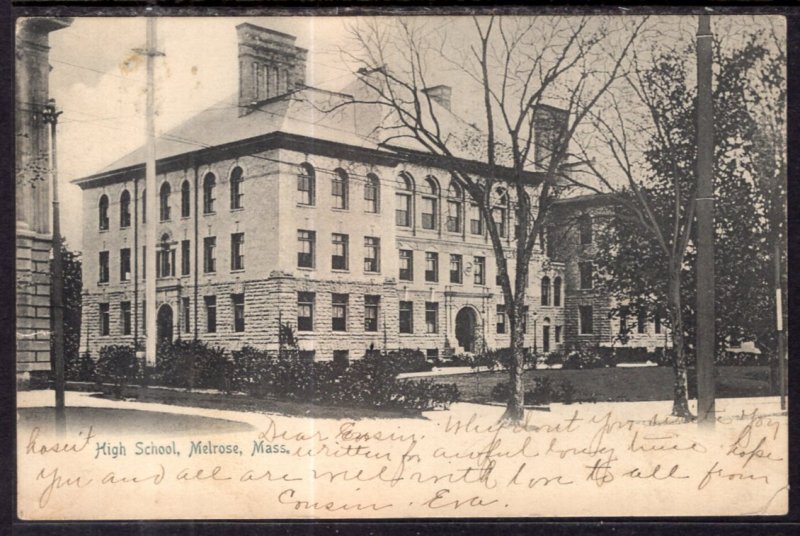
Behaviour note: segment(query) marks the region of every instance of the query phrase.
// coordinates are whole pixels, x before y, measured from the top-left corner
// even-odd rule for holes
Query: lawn
[[[670,367],[616,367],[608,368],[577,370],[531,370],[524,373],[525,390],[532,386],[534,378],[549,378],[556,388],[560,388],[563,382],[571,382],[575,389],[575,400],[618,401],[672,400],[673,372]],[[769,368],[756,366],[717,367],[717,397],[746,397],[770,395]],[[481,403],[491,402],[491,390],[497,382],[508,381],[508,373],[504,371],[437,376],[433,378],[436,382],[457,384],[461,394],[461,401]],[[690,395],[695,394],[690,386]]]

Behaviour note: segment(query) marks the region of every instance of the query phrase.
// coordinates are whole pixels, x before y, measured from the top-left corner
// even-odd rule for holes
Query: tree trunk
[[[522,304],[513,303],[514,311],[509,315],[511,327],[511,345],[512,353],[509,371],[510,376],[509,389],[509,397],[506,409],[501,419],[502,422],[513,423],[521,423],[524,418],[524,387],[523,383],[524,361],[524,335],[522,317]]]
[[[680,277],[678,273],[679,269],[673,269],[669,282],[669,302],[668,306],[671,318],[672,329],[674,383],[674,395],[672,415],[689,420],[693,418],[688,406],[688,384],[687,363],[685,349],[680,290]]]

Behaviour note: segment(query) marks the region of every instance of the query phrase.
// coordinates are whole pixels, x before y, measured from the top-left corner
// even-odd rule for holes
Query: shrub
[[[105,383],[109,382],[113,384],[114,394],[117,398],[122,398],[125,388],[131,380],[136,378],[138,371],[138,362],[134,350],[132,346],[118,345],[112,345],[101,348],[99,359],[95,367],[96,375],[96,381],[99,383]]]
[[[400,406],[405,408],[421,410],[444,409],[449,409],[450,405],[455,402],[461,397],[458,388],[455,384],[438,384],[429,379],[408,381],[398,383],[398,388],[393,402]]]
[[[401,349],[397,351],[392,351],[388,353],[387,357],[397,363],[400,373],[423,372],[427,372],[432,370],[433,364],[427,361],[425,354],[421,350]],[[374,352],[368,352],[374,356]]]
[[[229,391],[231,387],[232,366],[228,361],[222,348],[214,347],[200,341],[174,341],[161,343],[157,350],[157,358],[154,376],[151,381],[168,386],[186,388],[213,388]]]
[[[598,354],[590,350],[582,349],[576,349],[567,353],[564,359],[563,366],[564,369],[583,369],[602,368],[605,364]]]
[[[65,375],[67,380],[72,381],[77,381],[88,382],[95,381],[96,375],[96,364],[89,353],[86,352],[81,355],[77,361],[69,361],[66,365]]]

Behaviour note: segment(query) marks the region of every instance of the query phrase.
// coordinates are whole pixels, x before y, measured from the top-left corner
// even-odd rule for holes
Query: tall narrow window
[[[399,250],[399,280],[413,281],[413,250]]]
[[[580,334],[593,334],[593,310],[592,306],[586,305],[580,305],[579,308],[579,319],[580,323],[579,330]]]
[[[505,189],[499,187],[495,192],[495,204],[493,210],[493,215],[498,231],[500,237],[506,237],[508,225],[508,195]]]
[[[345,234],[332,233],[332,246],[331,267],[335,270],[348,270],[349,263],[348,262],[349,237]]]
[[[171,188],[168,182],[162,184],[160,191],[160,221],[166,221],[170,220],[170,211],[171,213],[170,200]]]
[[[366,204],[366,211],[370,213],[378,213],[380,205],[380,185],[378,177],[373,174],[368,174],[364,186],[364,197]]]
[[[216,178],[213,173],[207,173],[204,178],[203,185],[203,210],[205,214],[209,214],[215,212]]]
[[[142,194],[141,202],[142,210],[142,222],[145,223],[147,222],[147,196],[146,189],[143,189]]]
[[[505,304],[496,304],[496,332],[499,334],[506,334],[506,308]]]
[[[238,294],[232,294],[231,297],[234,315],[233,316],[234,323],[233,327],[235,332],[245,332],[245,295],[240,293]]]
[[[216,237],[204,237],[204,273],[212,273],[216,272]]]
[[[450,257],[450,283],[462,284],[463,280],[462,276],[463,272],[463,260],[461,255],[451,254]]]
[[[158,251],[156,260],[157,266],[157,278],[175,276],[175,251],[171,243],[167,234],[163,234],[161,239],[161,243]]]
[[[562,325],[556,325],[555,328],[555,334],[554,336],[556,345],[557,344],[561,342]]]
[[[298,292],[298,310],[297,327],[298,331],[313,331],[314,301],[315,296],[314,293],[304,292]]]
[[[561,306],[562,281],[561,277],[555,277],[553,284],[553,305],[559,307],[557,306]]]
[[[396,226],[408,227],[412,227],[412,208],[413,190],[414,190],[412,178],[408,174],[404,173],[398,177],[396,193]]]
[[[380,272],[380,239],[375,237],[365,237],[365,241],[364,272]]]
[[[121,331],[123,335],[131,335],[131,301],[124,301],[120,303],[121,319]]]
[[[185,333],[189,333],[191,329],[191,320],[190,297],[181,297],[181,316],[183,331]]]
[[[619,335],[628,335],[628,322],[627,324],[628,313],[627,309],[622,309],[619,313]]]
[[[128,190],[124,190],[120,197],[120,227],[125,228],[129,227],[131,223],[130,198],[130,194]]]
[[[482,286],[486,284],[485,275],[485,257],[474,257],[474,264],[473,268],[474,278],[474,285],[478,286]]]
[[[314,268],[315,239],[315,231],[298,230],[298,241],[297,266],[303,268]]]
[[[109,282],[109,251],[100,251],[99,254],[99,283],[105,283]]]
[[[591,289],[593,286],[593,266],[592,262],[587,261],[578,263],[580,275],[580,289]]]
[[[109,226],[109,215],[108,217],[109,202],[108,197],[104,194],[100,197],[98,211],[99,209],[99,230],[108,230]]]
[[[547,228],[545,237],[546,245],[546,256],[551,259],[554,259],[556,254],[556,246],[557,232],[555,228],[551,226]]]
[[[654,330],[656,334],[660,334],[662,331],[662,327],[661,318],[659,315],[655,315],[654,318]]]
[[[190,240],[182,240],[181,245],[181,275],[185,276],[190,274],[191,260],[191,253]]]
[[[647,318],[647,314],[645,310],[639,308],[637,318],[637,332],[640,334],[646,334]]]
[[[99,320],[100,336],[108,336],[110,333],[110,308],[108,303],[99,303]]]
[[[522,309],[522,319],[521,317],[522,330],[524,333],[528,333],[528,330],[529,306],[525,305]]]
[[[332,294],[332,331],[347,331],[347,313],[349,297],[347,294]]]
[[[205,296],[204,298],[206,311],[207,331],[209,333],[215,333],[217,325],[217,309],[216,296]]]
[[[237,166],[232,170],[230,178],[230,209],[241,209],[243,206],[243,172],[241,168]]]
[[[340,169],[334,171],[332,182],[332,207],[338,209],[348,209],[348,178],[346,172]]]
[[[130,248],[122,248],[120,251],[120,281],[129,281],[131,273],[131,252]]]
[[[430,334],[438,333],[438,318],[439,304],[436,302],[426,302],[425,307],[426,332]]]
[[[448,211],[447,218],[447,230],[451,232],[461,233],[462,225],[462,217],[463,195],[461,187],[454,181],[451,181],[448,191],[448,196],[447,207]]]
[[[413,333],[413,303],[410,301],[401,301],[399,307],[399,332],[401,333],[408,334]]]
[[[591,244],[593,241],[593,235],[592,218],[587,214],[585,214],[580,217],[579,221],[579,225],[580,243],[583,245]]]
[[[438,252],[426,252],[425,282],[438,282],[438,271],[439,273],[438,264]]]
[[[483,219],[481,211],[477,204],[470,204],[470,230],[471,234],[476,235],[483,235]]]
[[[244,245],[244,233],[233,233],[231,236],[231,270],[244,270],[245,266]]]
[[[423,181],[422,202],[422,228],[433,230],[437,228],[437,204],[439,192],[438,186],[434,178],[430,176]]]
[[[314,205],[315,179],[315,169],[309,164],[305,163],[300,165],[300,170],[298,174],[298,182],[297,186],[298,194],[298,203],[302,205],[312,206]]]
[[[380,301],[380,296],[376,295],[365,295],[365,331],[370,332],[378,332],[378,324]]]
[[[546,276],[541,279],[541,306],[550,306],[550,297],[551,283],[549,277]]]
[[[188,180],[185,180],[181,186],[181,217],[186,218],[190,217],[191,211],[191,195],[190,184]]]

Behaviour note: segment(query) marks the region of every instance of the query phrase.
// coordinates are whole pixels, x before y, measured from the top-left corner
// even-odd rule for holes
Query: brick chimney
[[[239,69],[239,106],[247,106],[253,103],[291,92],[305,85],[305,75],[307,50],[294,45],[297,37],[249,23],[242,23],[237,26]]]
[[[438,85],[428,88],[424,88],[423,92],[436,102],[448,110],[451,110],[451,103],[452,87],[445,85]]]
[[[569,112],[565,110],[547,105],[539,104],[534,112],[534,156],[537,168],[544,170],[548,168],[552,154],[559,149],[568,126]]]

